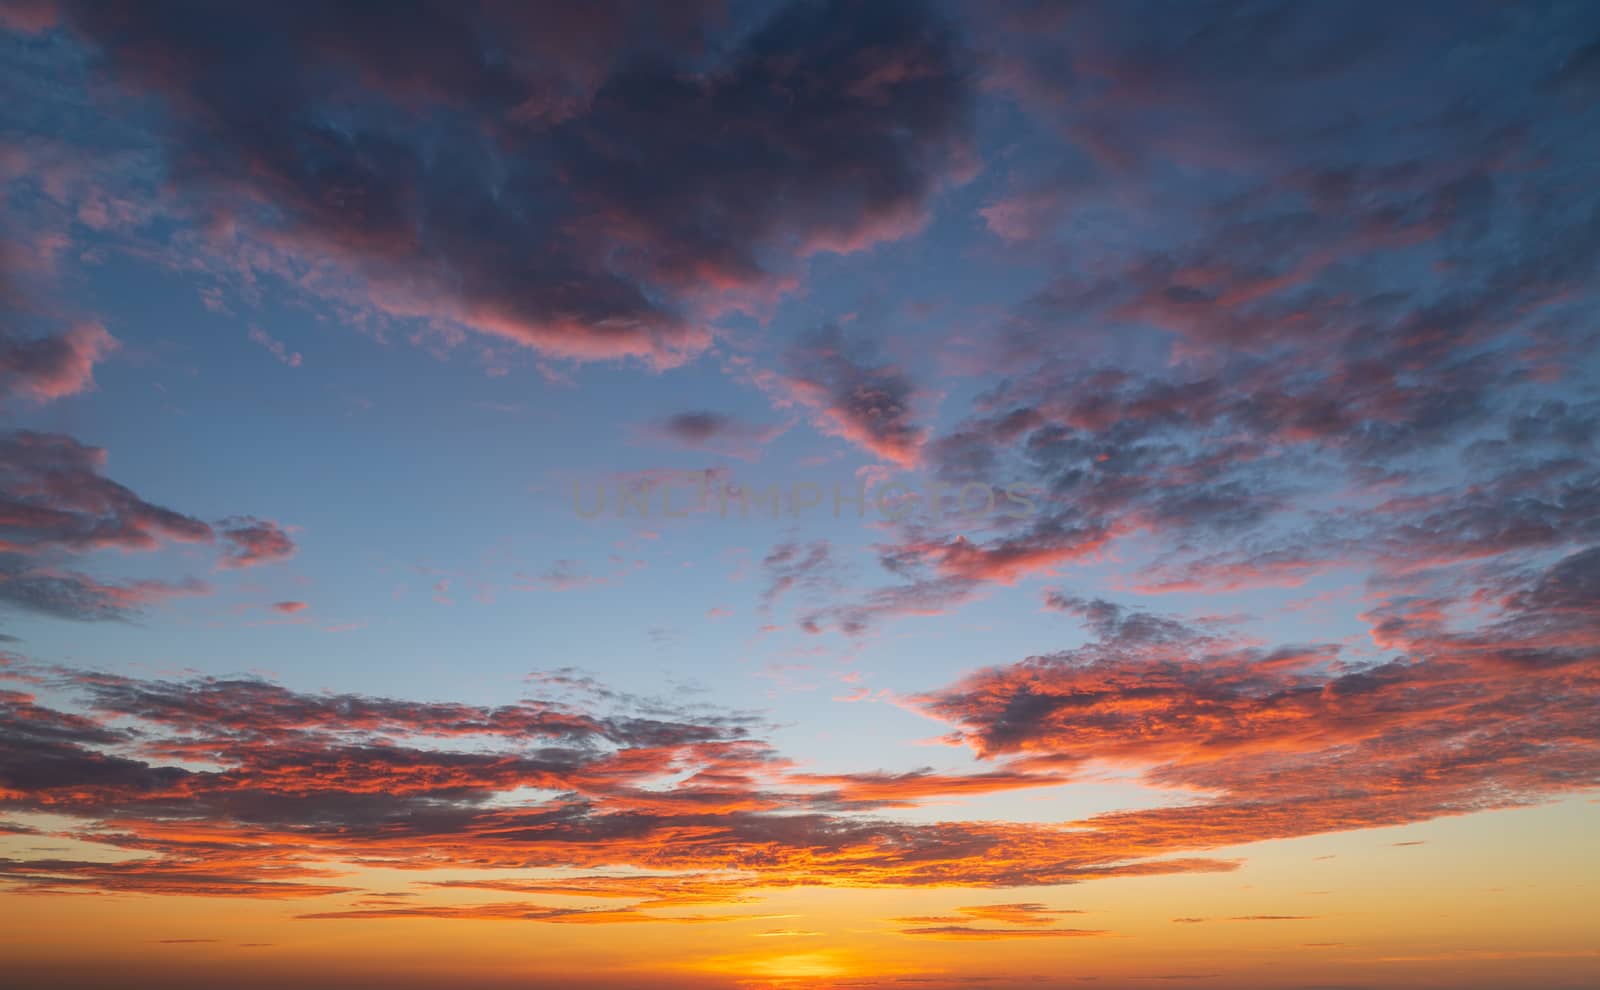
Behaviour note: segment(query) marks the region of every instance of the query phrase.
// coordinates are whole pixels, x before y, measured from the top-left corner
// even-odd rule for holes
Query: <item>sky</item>
[[[0,0],[0,967],[27,988],[920,988],[1581,988],[1600,984],[1600,429],[1600,7],[1587,2],[459,2]]]

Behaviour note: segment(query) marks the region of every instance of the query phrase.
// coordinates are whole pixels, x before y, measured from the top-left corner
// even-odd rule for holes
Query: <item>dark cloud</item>
[[[16,431],[0,435],[0,524],[7,549],[36,553],[56,549],[78,551],[111,547],[134,550],[152,549],[165,540],[203,543],[214,538],[211,528],[204,522],[146,501],[102,474],[107,457],[103,449],[86,446],[66,435]]]
[[[38,705],[32,695],[0,690],[0,785],[17,793],[56,790],[67,792],[80,787],[112,786],[141,791],[172,785],[188,775],[176,767],[156,770],[139,761],[101,752],[96,748],[127,742],[127,736],[103,727],[93,719],[57,711]]]
[[[1192,645],[1200,635],[1191,627],[1175,619],[1127,607],[1102,599],[1087,599],[1052,590],[1044,595],[1047,608],[1081,616],[1099,639],[1124,644],[1150,645],[1182,643]]]
[[[139,613],[145,606],[176,596],[209,594],[210,586],[197,579],[100,581],[80,569],[84,558],[98,550],[153,551],[174,543],[224,543],[223,567],[237,568],[281,559],[293,552],[293,543],[278,524],[248,517],[228,519],[216,526],[147,500],[105,475],[107,452],[62,434],[13,431],[0,434],[0,606],[54,617],[89,621],[126,619]]]
[[[80,556],[99,549],[153,550],[169,542],[212,542],[214,530],[204,522],[144,500],[130,490],[104,476],[105,452],[59,434],[16,431],[0,435],[0,605],[54,617],[85,620],[124,619],[145,605],[173,595],[206,593],[207,586],[196,580],[173,582],[150,580],[101,582],[71,567]]]
[[[817,251],[852,251],[917,230],[939,185],[965,164],[971,86],[953,33],[920,3],[795,3],[736,38],[715,4],[555,4],[533,10],[502,3],[417,3],[393,9],[343,3],[214,7],[177,3],[68,3],[62,17],[122,85],[165,101],[170,172],[188,204],[307,265],[329,260],[363,288],[359,300],[394,315],[437,318],[569,358],[640,357],[671,364],[708,346],[707,318],[733,297],[770,294],[797,260]]]
[[[747,422],[731,415],[704,410],[677,413],[649,424],[646,429],[648,436],[685,449],[708,452],[750,460],[756,459],[764,446],[781,434],[786,427],[779,425],[764,425]]]
[[[662,429],[686,441],[703,442],[729,430],[734,421],[729,417],[716,413],[702,411],[681,413],[669,417],[660,424]]]
[[[128,619],[149,606],[176,596],[205,595],[211,591],[209,584],[192,578],[176,583],[157,580],[145,580],[105,583],[84,574],[70,571],[40,571],[22,555],[0,553],[0,604],[14,609],[46,616],[77,621],[112,621]]]

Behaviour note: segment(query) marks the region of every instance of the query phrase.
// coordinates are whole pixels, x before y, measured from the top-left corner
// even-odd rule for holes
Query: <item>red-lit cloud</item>
[[[46,706],[17,691],[1,698],[0,805],[13,812],[47,811],[82,821],[74,837],[150,855],[136,861],[33,860],[4,863],[4,876],[25,890],[107,889],[286,897],[345,891],[334,863],[356,860],[402,868],[471,864],[481,869],[601,868],[622,863],[657,875],[551,881],[461,880],[451,885],[539,897],[563,893],[630,901],[615,911],[551,907],[540,900],[464,907],[365,905],[316,913],[326,917],[515,918],[575,923],[643,920],[639,911],[742,901],[751,886],[1016,886],[1080,882],[1098,877],[1229,869],[1232,864],[1194,854],[1249,842],[1411,822],[1536,801],[1596,785],[1597,618],[1591,587],[1600,555],[1587,550],[1505,581],[1491,617],[1474,628],[1452,629],[1440,608],[1400,599],[1372,609],[1373,629],[1395,656],[1358,660],[1331,643],[1264,647],[1218,630],[1059,592],[1046,605],[1084,622],[1094,637],[1085,647],[981,671],[917,701],[929,715],[952,722],[978,755],[1008,763],[980,774],[803,771],[754,735],[746,717],[603,714],[540,698],[494,707],[299,693],[257,680],[165,682],[11,666],[7,675],[78,697],[82,714]],[[1092,762],[1136,767],[1148,784],[1202,794],[1183,804],[1105,813],[1060,825],[968,821],[896,822],[868,813],[956,797],[1058,785]],[[911,923],[906,934],[952,938],[1051,937],[1085,934],[1050,924],[1067,912],[1020,901],[962,908],[960,918]],[[579,689],[590,683],[570,672],[556,678]]]
[[[1600,648],[1600,612],[1582,590],[1592,584],[1600,553],[1590,549],[1525,573],[1501,594],[1494,617],[1471,630],[1452,630],[1437,603],[1418,609],[1409,597],[1379,606],[1369,616],[1374,635],[1393,656],[1359,661],[1335,644],[1266,647],[1103,601],[1051,595],[1049,605],[1082,618],[1096,637],[1083,647],[987,670],[921,700],[930,713],[958,724],[965,739],[982,756],[1012,758],[1012,766],[1067,771],[1094,761],[1139,767],[1148,783],[1214,795],[1186,806],[1100,815],[1089,823],[1106,841],[1151,853],[1381,825],[1535,802],[1551,794],[1595,786],[1600,742],[1589,714],[1600,692],[1595,666]]]

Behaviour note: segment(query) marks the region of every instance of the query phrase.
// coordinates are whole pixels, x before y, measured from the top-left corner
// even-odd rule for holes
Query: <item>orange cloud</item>
[[[943,925],[929,927],[902,929],[898,934],[928,937],[946,940],[971,941],[988,941],[1045,938],[1091,937],[1111,935],[1109,931],[1097,930],[1043,928],[1007,929],[991,929],[971,927],[962,925]]]

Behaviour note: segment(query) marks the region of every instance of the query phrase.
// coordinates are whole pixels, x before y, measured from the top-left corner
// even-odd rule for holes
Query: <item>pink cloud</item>
[[[94,388],[93,367],[118,347],[117,341],[98,323],[81,323],[59,336],[19,340],[0,333],[0,398],[6,392],[15,391],[37,402],[46,402],[79,393]]]
[[[244,516],[224,520],[218,527],[221,538],[227,546],[219,565],[225,568],[245,568],[287,559],[295,553],[296,545],[285,530],[275,522]]]

